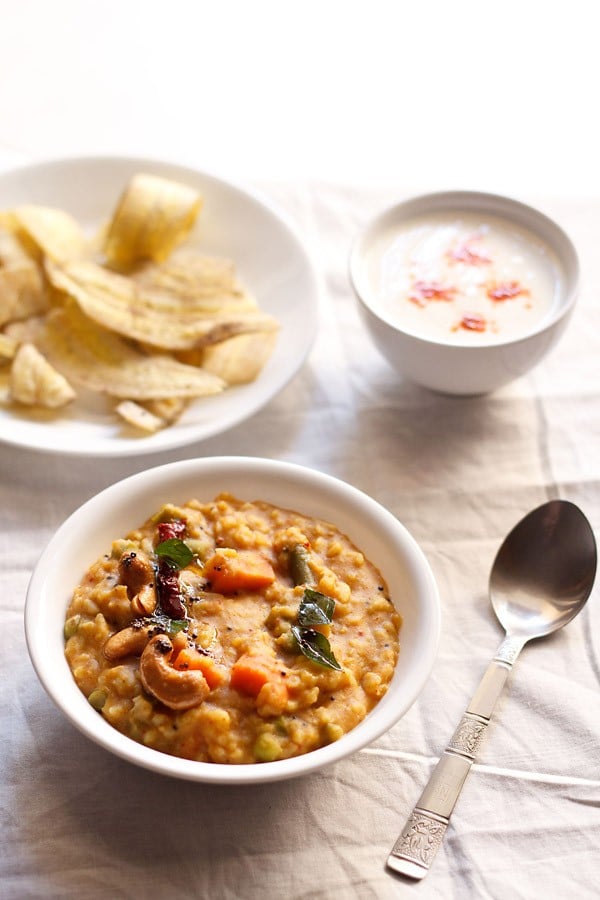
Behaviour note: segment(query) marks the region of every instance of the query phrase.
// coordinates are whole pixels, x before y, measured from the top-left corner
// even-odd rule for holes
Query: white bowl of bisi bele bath
[[[490,392],[526,373],[546,355],[564,332],[576,301],[579,277],[577,252],[568,236],[556,223],[537,210],[507,197],[477,192],[455,191],[425,195],[397,204],[376,217],[356,241],[350,257],[350,277],[366,327],[379,350],[403,376],[433,390],[451,394],[478,394]]]
[[[272,460],[236,457],[210,457],[176,462],[133,475],[86,501],[58,530],[38,561],[28,589],[25,616],[27,642],[33,665],[48,694],[70,722],[96,743],[123,759],[158,773],[192,781],[233,785],[264,783],[305,775],[344,758],[370,743],[396,723],[420,695],[434,663],[440,628],[440,607],[436,583],[424,554],[403,525],[373,499],[340,480],[308,468]]]

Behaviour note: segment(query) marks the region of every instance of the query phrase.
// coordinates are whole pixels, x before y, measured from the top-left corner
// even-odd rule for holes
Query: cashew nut
[[[173,644],[167,636],[161,634],[152,638],[143,651],[140,661],[140,677],[145,690],[166,706],[175,710],[184,710],[199,705],[211,692],[206,680],[201,672],[196,670],[178,670],[169,664],[173,653]]]
[[[118,568],[121,583],[127,587],[129,597],[131,598],[138,594],[145,585],[153,582],[154,578],[154,570],[150,561],[146,555],[139,551],[127,551],[120,557]]]
[[[104,645],[103,652],[106,658],[112,661],[130,655],[140,655],[144,649],[149,639],[150,627],[143,627],[129,626],[117,632],[108,638]]]
[[[148,616],[152,614],[156,608],[157,602],[155,585],[152,583],[146,583],[131,601],[131,609],[135,616]]]

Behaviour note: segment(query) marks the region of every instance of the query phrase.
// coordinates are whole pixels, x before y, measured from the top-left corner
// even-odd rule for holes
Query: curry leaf
[[[142,621],[155,627],[158,631],[173,635],[188,628],[189,622],[184,619],[173,619],[163,613],[156,611],[151,615],[139,621]]]
[[[155,548],[155,552],[158,557],[163,558],[173,567],[178,569],[182,569],[189,565],[194,558],[194,553],[183,540],[172,538],[159,543]]]
[[[298,624],[303,627],[310,627],[316,625],[331,624],[335,607],[335,601],[331,598],[319,592],[306,587],[298,612]]]
[[[292,626],[291,630],[300,650],[304,656],[319,665],[336,670],[341,671],[342,668],[336,659],[326,637],[321,633],[309,628],[304,628],[296,626]]]

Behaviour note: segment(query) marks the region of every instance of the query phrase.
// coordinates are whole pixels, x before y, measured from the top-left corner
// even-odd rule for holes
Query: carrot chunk
[[[243,693],[257,697],[263,686],[268,683],[279,683],[288,693],[284,683],[285,671],[275,660],[270,658],[245,654],[239,658],[232,668],[230,683],[231,687]]]
[[[174,668],[180,670],[194,670],[201,671],[210,689],[212,690],[222,684],[226,679],[226,675],[222,667],[217,664],[213,659],[202,654],[192,648],[186,647],[178,653],[173,664]]]
[[[235,550],[227,548],[217,550],[206,562],[203,570],[205,577],[209,580],[212,590],[219,593],[230,593],[240,590],[259,590],[271,584],[276,578],[272,567],[268,560],[260,553],[250,550]]]

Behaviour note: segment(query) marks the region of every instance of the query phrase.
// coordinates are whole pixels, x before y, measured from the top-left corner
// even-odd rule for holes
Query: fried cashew
[[[154,582],[154,570],[152,564],[147,556],[143,553],[139,551],[126,551],[120,558],[118,566],[120,582],[126,586],[128,591],[128,595],[130,599],[136,596],[145,586]]]
[[[186,710],[198,705],[204,701],[211,692],[204,675],[199,670],[177,670],[170,664],[174,649],[171,640],[165,635],[160,634],[152,638],[145,647],[140,660],[140,674],[142,683],[146,691],[166,706],[175,710]]]
[[[157,604],[156,589],[154,583],[146,583],[140,590],[131,600],[131,609],[135,616],[150,616],[154,611]]]
[[[105,643],[103,649],[104,656],[111,661],[123,658],[130,655],[134,655],[139,656],[143,651],[150,637],[150,626],[143,627],[139,627],[132,625],[121,630],[110,636]]]

